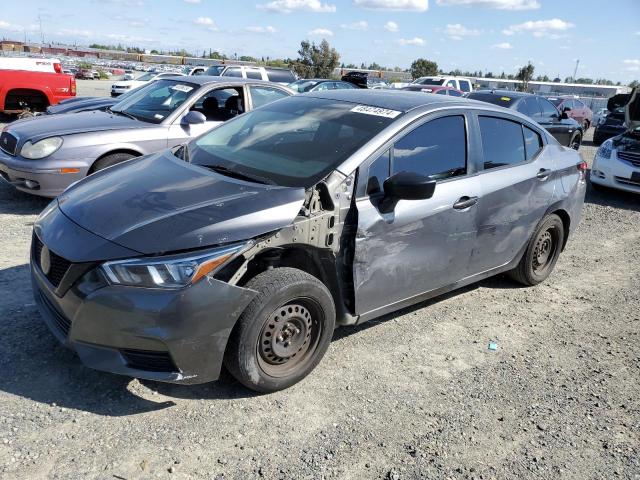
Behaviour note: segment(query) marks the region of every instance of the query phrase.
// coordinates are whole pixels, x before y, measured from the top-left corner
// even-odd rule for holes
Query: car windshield
[[[511,97],[508,92],[503,93],[505,94],[478,92],[471,92],[467,98],[497,105],[508,108],[515,102],[516,98]]]
[[[190,83],[173,80],[158,80],[139,88],[130,96],[114,105],[111,109],[112,112],[129,116],[139,120],[156,124],[160,123],[185,102],[198,88],[198,86]]]
[[[206,74],[206,75],[211,76],[221,76],[222,73],[225,67],[223,66],[212,66],[207,69]]]
[[[189,158],[191,163],[252,178],[260,179],[264,182],[291,187],[309,187],[315,184],[382,130],[395,120],[388,116],[398,116],[398,112],[313,97],[290,97],[267,105],[229,121],[189,144]]]
[[[146,73],[137,78],[136,80],[141,81],[148,81],[155,77],[158,74],[154,72],[148,72],[150,73]]]
[[[424,78],[421,78],[417,79],[412,82],[413,84],[426,85],[442,85],[444,80],[445,79],[436,79]]]
[[[289,84],[288,86],[295,91],[299,93],[307,92],[320,82],[312,80],[299,80]]]

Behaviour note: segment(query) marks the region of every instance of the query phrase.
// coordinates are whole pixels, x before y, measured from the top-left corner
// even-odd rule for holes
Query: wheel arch
[[[562,249],[563,251],[568,241],[569,234],[571,225],[571,219],[569,213],[565,209],[560,207],[556,205],[548,212],[547,216],[553,214],[557,215],[561,219],[563,224],[563,228],[564,232],[563,233],[564,237],[563,240]]]
[[[97,163],[98,162],[108,156],[116,154],[130,154],[135,157],[139,157],[145,154],[141,152],[132,148],[124,147],[123,148],[119,148],[107,151],[108,152],[103,153],[93,161],[91,165],[89,170],[89,174],[94,173],[94,168]]]

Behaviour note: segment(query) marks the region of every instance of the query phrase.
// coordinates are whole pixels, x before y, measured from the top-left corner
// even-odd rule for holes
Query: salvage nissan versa
[[[560,146],[545,130],[518,112],[467,99],[393,91],[341,90],[285,98],[238,117],[184,145],[174,153],[166,150],[102,170],[69,188],[42,213],[34,227],[31,267],[34,294],[43,318],[58,339],[77,352],[85,366],[146,379],[192,384],[216,380],[223,364],[243,385],[264,393],[285,388],[304,378],[319,362],[328,348],[335,325],[356,324],[504,271],[526,286],[546,280],[579,219],[584,197],[586,166],[576,151]]]

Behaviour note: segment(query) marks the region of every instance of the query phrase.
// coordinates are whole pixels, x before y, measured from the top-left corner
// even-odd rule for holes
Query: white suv
[[[204,75],[217,76],[236,77],[241,78],[263,80],[287,85],[293,82],[297,79],[293,72],[285,68],[237,65],[217,65],[209,67]]]
[[[424,76],[426,77],[421,77],[413,81],[412,84],[439,86],[449,86],[466,93],[472,92],[473,88],[471,80],[467,78],[440,76]]]

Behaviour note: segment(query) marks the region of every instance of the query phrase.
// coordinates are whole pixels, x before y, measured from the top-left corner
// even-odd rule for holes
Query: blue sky
[[[26,35],[32,42],[40,38],[39,16],[46,42],[115,43],[167,49],[184,48],[191,51],[214,49],[228,54],[277,57],[295,57],[302,38],[320,42],[324,37],[337,49],[344,63],[376,62],[386,66],[408,67],[414,59],[421,57],[435,60],[441,68],[515,73],[518,67],[530,60],[535,66],[536,74],[565,77],[572,75],[576,59],[581,59],[577,77],[607,78],[625,83],[640,78],[640,0],[402,0],[54,0],[2,1],[0,12],[0,36],[20,40]]]

